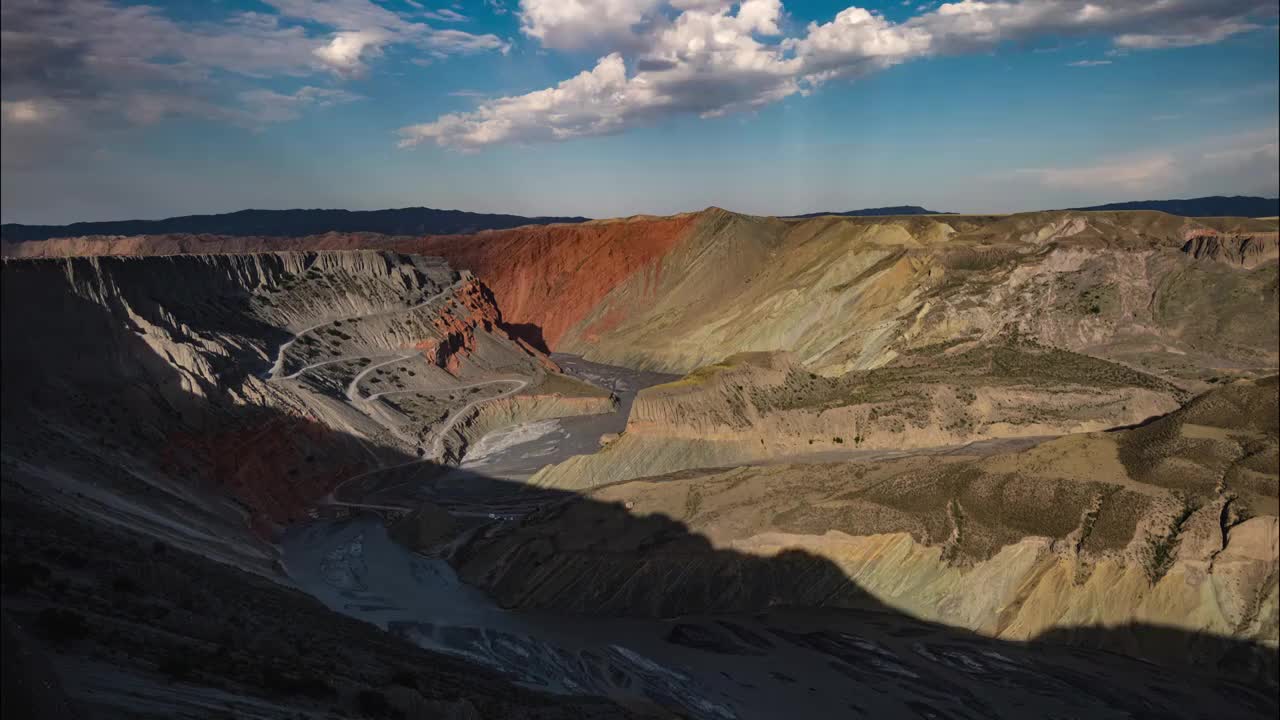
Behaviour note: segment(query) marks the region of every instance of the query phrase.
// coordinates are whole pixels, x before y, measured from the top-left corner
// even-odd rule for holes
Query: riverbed
[[[290,529],[280,542],[290,579],[334,610],[369,622],[424,647],[464,657],[491,668],[524,685],[552,692],[609,696],[625,704],[656,706],[697,720],[864,717],[934,717],[957,718],[1040,716],[1129,717],[1134,710],[1163,706],[1177,696],[1175,675],[1117,656],[1071,649],[1039,648],[985,638],[892,613],[781,609],[751,616],[689,617],[668,620],[586,617],[548,612],[513,611],[498,607],[487,594],[460,581],[448,562],[415,554],[391,539],[379,516],[368,514],[342,520],[320,520]],[[636,392],[670,377],[615,368],[567,356],[554,356],[564,370],[618,394],[618,413],[529,423],[492,433],[473,445],[459,471],[519,483],[547,464],[595,450],[602,434],[622,431]],[[1125,689],[1122,694],[1097,692],[1103,685]]]

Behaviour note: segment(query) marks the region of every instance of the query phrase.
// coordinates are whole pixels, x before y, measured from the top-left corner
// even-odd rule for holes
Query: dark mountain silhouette
[[[1245,217],[1270,217],[1280,214],[1280,198],[1268,198],[1248,196],[1212,196],[1207,197],[1184,199],[1131,201],[1068,209],[1091,211],[1140,210],[1154,210],[1185,217],[1215,217],[1222,216]]]
[[[825,216],[829,215],[834,216],[859,217],[866,216],[928,215],[943,215],[955,213],[936,211],[913,205],[905,205],[863,209],[839,212],[817,212],[779,217],[792,218],[807,218]]]
[[[530,217],[413,207],[387,210],[353,211],[334,209],[244,210],[223,214],[182,216],[158,220],[138,220],[72,223],[68,225],[28,225],[7,223],[0,226],[0,237],[9,242],[41,240],[57,237],[75,237],[89,235],[133,235],[183,233],[240,236],[276,236],[295,237],[333,232],[372,232],[393,235],[463,234],[490,229],[502,229],[534,224],[577,223],[589,219],[584,217]]]

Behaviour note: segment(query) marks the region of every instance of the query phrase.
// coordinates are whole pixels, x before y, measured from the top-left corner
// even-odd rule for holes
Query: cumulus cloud
[[[800,91],[799,77],[800,59],[784,58],[781,46],[761,42],[757,37],[779,34],[780,0],[747,0],[735,9],[723,3],[707,4],[709,9],[688,9],[657,33],[630,75],[622,53],[611,53],[599,59],[594,67],[547,90],[483,102],[474,112],[446,114],[435,121],[403,128],[401,146],[408,147],[427,141],[471,150],[499,142],[535,142],[616,133],[670,113],[691,113],[708,116],[764,105]]]
[[[600,59],[595,67],[548,89],[525,95],[500,99],[485,103],[475,112],[444,115],[434,122],[405,128],[400,132],[404,136],[401,145],[406,147],[430,140],[467,148],[507,141],[559,140],[584,135],[601,135],[623,129],[628,117],[653,101],[652,96],[643,97],[643,89],[628,82],[622,57],[615,53]],[[555,123],[544,122],[547,117],[554,117]]]
[[[1168,0],[1142,4],[1127,0],[970,0],[919,7],[917,16],[896,24],[875,12],[858,7],[845,8],[827,22],[812,22],[801,32],[785,38],[786,14],[779,0],[522,0],[518,8],[523,33],[548,48],[607,48],[596,66],[550,89],[487,101],[472,112],[451,114],[401,130],[403,147],[425,142],[471,150],[493,143],[544,141],[618,132],[671,114],[695,114],[706,117],[753,109],[840,79],[852,79],[924,56],[989,50],[1007,43],[1027,44],[1059,37],[1106,36],[1118,50],[1155,49],[1213,43],[1254,28],[1277,14],[1274,0]],[[1080,67],[1107,64],[1102,60],[1071,63]]]
[[[663,0],[521,0],[518,12],[522,32],[548,48],[573,49],[596,46],[603,43],[630,45],[639,40],[638,26],[653,21],[655,12],[664,4]]]
[[[312,52],[329,67],[340,74],[349,75],[359,74],[365,70],[364,61],[368,54],[379,54],[381,46],[387,39],[387,35],[379,30],[361,30],[336,33],[326,45],[317,48]]]
[[[836,77],[856,76],[878,69],[882,69],[929,52],[933,41],[932,35],[922,28],[905,25],[896,25],[862,8],[852,7],[839,12],[831,22],[823,24],[810,23],[805,37],[784,43],[794,49],[803,63],[804,73],[810,82],[824,81]]]
[[[6,0],[0,8],[3,31],[2,64],[6,151],[18,147],[11,139],[19,125],[40,126],[54,107],[65,120],[83,117],[93,122],[44,123],[42,128],[29,127],[24,133],[96,132],[112,124],[150,124],[172,116],[202,117],[255,127],[272,118],[293,118],[301,108],[323,106],[316,82],[337,81],[367,72],[371,62],[395,45],[432,57],[508,50],[508,43],[495,35],[466,33],[455,28],[441,28],[395,12],[369,0],[263,0],[271,12],[234,12],[219,21],[178,21],[152,6],[113,0]],[[278,100],[264,113],[265,92],[294,99],[288,112]],[[293,91],[279,92],[281,81],[298,83]],[[273,80],[271,91],[251,88]],[[330,90],[328,96],[331,103],[342,91]]]

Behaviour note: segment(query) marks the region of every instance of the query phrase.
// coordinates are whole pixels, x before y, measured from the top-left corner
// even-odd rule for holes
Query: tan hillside
[[[838,459],[869,450],[894,451],[957,445],[1003,438],[1032,438],[1090,431],[1137,423],[1175,409],[1183,393],[1166,382],[1121,365],[1028,343],[933,348],[889,366],[830,378],[808,371],[790,354],[744,353],[698,370],[680,380],[640,391],[623,434],[596,454],[576,457],[541,470],[530,482],[543,486],[575,490],[684,469],[769,461]]]
[[[1238,382],[1206,394],[1156,422],[1131,430],[1066,436],[1031,449],[976,458],[963,451],[820,465],[774,465],[684,472],[607,485],[566,506],[543,513],[513,532],[475,540],[453,557],[466,578],[497,594],[506,606],[570,609],[584,613],[662,615],[757,611],[774,606],[835,607],[881,603],[908,613],[1004,638],[1031,639],[1052,632],[1068,638],[1072,627],[1143,623],[1254,640],[1271,649],[1256,659],[1273,673],[1278,634],[1277,447],[1277,378]],[[1112,635],[1107,648],[1152,658],[1161,652],[1211,666],[1226,658],[1145,644],[1142,635]],[[840,573],[806,575],[813,563],[771,564],[767,575],[751,558],[775,558],[800,550],[838,566]],[[695,543],[669,528],[672,523],[707,540]],[[620,503],[628,512],[612,513],[599,503]]]

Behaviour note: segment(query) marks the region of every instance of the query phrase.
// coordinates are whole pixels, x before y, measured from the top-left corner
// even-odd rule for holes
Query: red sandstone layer
[[[663,258],[685,235],[698,216],[694,215],[567,225],[531,226],[470,236],[433,236],[414,244],[414,253],[443,257],[455,267],[473,270],[493,291],[497,302],[515,335],[543,348],[554,348],[566,331],[585,317],[611,290],[634,273]]]

